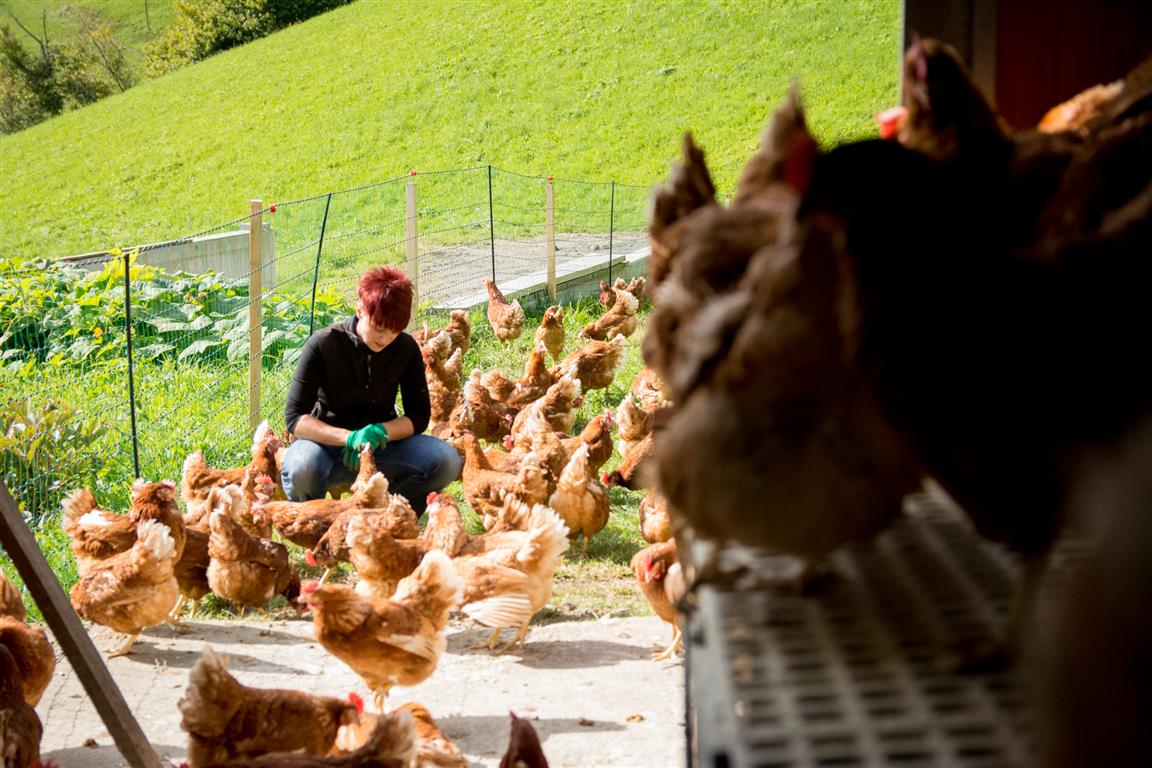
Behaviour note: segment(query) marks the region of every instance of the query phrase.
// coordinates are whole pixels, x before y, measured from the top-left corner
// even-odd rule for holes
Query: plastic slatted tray
[[[832,766],[979,767],[1027,765],[1029,752],[1022,683],[1016,674],[956,675],[954,647],[992,639],[1005,621],[1015,580],[1015,564],[1005,552],[979,539],[959,513],[939,496],[922,494],[908,500],[908,516],[868,547],[845,549],[833,556],[831,584],[814,596],[800,596],[767,587],[725,591],[704,586],[686,628],[690,761],[703,768],[802,768]],[[781,559],[740,551],[741,559],[778,572]]]

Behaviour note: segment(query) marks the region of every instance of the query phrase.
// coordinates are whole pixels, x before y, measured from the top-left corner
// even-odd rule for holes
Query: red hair
[[[393,267],[380,267],[367,271],[359,281],[358,293],[363,311],[374,326],[387,328],[398,333],[406,328],[410,320],[413,297],[413,288],[411,282],[401,270]]]

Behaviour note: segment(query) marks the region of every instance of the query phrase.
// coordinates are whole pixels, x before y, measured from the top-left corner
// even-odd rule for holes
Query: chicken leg
[[[129,654],[140,632],[136,632],[129,635],[126,642],[116,650],[109,654],[107,658],[113,658],[127,655]]]
[[[495,628],[487,641],[471,646],[471,649],[476,650],[483,649],[494,650],[500,635],[502,628]]]
[[[665,649],[661,651],[654,651],[650,657],[654,660],[666,660],[671,658],[677,654],[681,649],[682,645],[682,632],[680,628],[677,624],[672,624],[673,635],[671,644]]]

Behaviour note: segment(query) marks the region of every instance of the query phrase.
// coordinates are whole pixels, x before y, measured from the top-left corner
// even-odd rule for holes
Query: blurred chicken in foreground
[[[506,751],[499,764],[499,768],[548,768],[549,764],[543,752],[539,738],[534,728],[528,720],[518,717],[514,712],[509,712],[510,720],[510,731],[509,744]]]

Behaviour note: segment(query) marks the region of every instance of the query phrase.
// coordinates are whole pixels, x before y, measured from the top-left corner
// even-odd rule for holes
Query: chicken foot
[[[673,624],[673,635],[671,644],[665,649],[661,651],[654,651],[651,656],[652,659],[658,661],[670,659],[682,650],[682,631],[678,625]]]
[[[472,650],[476,650],[484,649],[491,650],[495,650],[502,628],[495,628],[487,641],[475,644],[469,648]]]
[[[133,646],[140,633],[136,632],[129,635],[125,643],[116,650],[109,654],[108,659],[123,656],[130,654]]]

